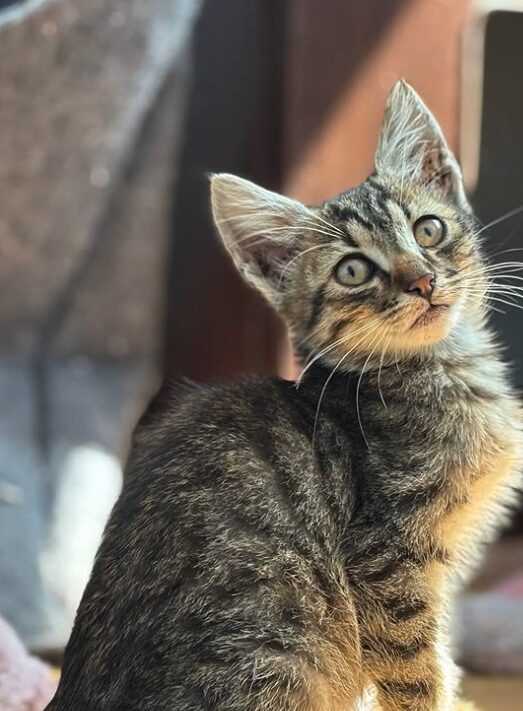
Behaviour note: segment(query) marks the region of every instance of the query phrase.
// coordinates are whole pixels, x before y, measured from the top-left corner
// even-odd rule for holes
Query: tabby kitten
[[[50,708],[54,711],[341,711],[378,708],[384,711],[444,711],[472,708],[459,700],[459,676],[449,656],[446,617],[457,579],[470,567],[501,521],[519,483],[520,410],[486,321],[487,273],[472,212],[465,198],[460,171],[432,115],[409,86],[400,81],[391,92],[377,152],[375,173],[364,183],[317,207],[308,207],[227,174],[212,177],[212,212],[225,245],[244,278],[263,293],[289,324],[305,369],[297,384],[274,378],[205,387],[177,386],[151,409],[136,431],[122,495],[114,509],[66,651],[62,680]]]

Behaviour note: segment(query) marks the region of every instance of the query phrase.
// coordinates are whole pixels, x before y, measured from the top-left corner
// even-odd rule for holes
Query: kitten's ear
[[[375,159],[375,163],[378,174],[401,180],[412,180],[437,190],[446,197],[454,200],[462,207],[468,207],[460,167],[447,145],[438,122],[419,96],[404,80],[400,80],[394,86],[387,100],[384,120]]]
[[[308,218],[309,222],[313,212],[299,202],[262,188],[247,180],[228,174],[218,174],[211,177],[211,200],[214,220],[224,244],[236,266],[247,282],[259,290],[275,308],[280,308],[288,274],[286,268],[292,259],[304,247],[303,234]]]

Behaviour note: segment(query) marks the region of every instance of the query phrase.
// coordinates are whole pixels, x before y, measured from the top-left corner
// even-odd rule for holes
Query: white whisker
[[[381,388],[381,373],[384,361],[384,357],[389,344],[392,338],[392,334],[389,336],[392,326],[388,325],[384,338],[388,337],[383,347],[379,364],[377,382],[379,395],[385,409],[387,408],[386,402],[385,402]]]
[[[483,226],[480,230],[476,232],[476,236],[478,236],[484,231],[506,220],[523,212],[523,205],[520,206],[508,212]]]
[[[362,370],[359,377],[356,389],[356,408],[357,416],[361,432],[367,446],[367,449],[370,450],[370,446],[364,431],[361,416],[359,404],[359,392],[364,372],[366,367],[368,363],[375,351],[381,339],[381,334],[382,333],[378,332],[376,340],[372,342],[373,347],[363,365]],[[374,346],[375,342],[377,344]]]
[[[341,357],[331,371],[322,388],[318,402],[315,417],[313,429],[312,439],[313,447],[315,438],[317,424],[322,401],[327,388],[336,371],[341,365],[352,353],[355,349],[366,337],[361,337],[358,342]],[[378,330],[378,325],[376,325],[374,330]]]
[[[301,384],[303,377],[313,364],[324,355],[329,352],[334,348],[353,338],[357,335],[365,332],[375,325],[379,322],[379,318],[374,318],[361,327],[334,342],[326,347],[309,362],[305,366],[298,378],[296,383],[297,387]]]

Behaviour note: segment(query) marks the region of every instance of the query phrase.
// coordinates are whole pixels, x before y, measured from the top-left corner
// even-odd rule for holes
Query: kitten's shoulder
[[[238,415],[245,413],[245,408],[249,409],[269,400],[284,406],[294,406],[300,401],[300,395],[293,382],[276,377],[258,377],[252,376],[233,381],[214,382],[203,384],[184,378],[169,381],[163,385],[154,397],[146,411],[138,423],[138,427],[154,425],[166,420],[177,421],[182,413],[203,407],[221,411],[236,411]]]
[[[162,387],[137,425],[134,437],[134,448],[149,448],[167,440],[202,439],[208,440],[227,432],[242,432],[250,439],[259,430],[269,431],[277,426],[284,427],[302,426],[306,406],[300,393],[293,382],[277,378],[249,377],[236,381],[203,385],[186,380],[178,380],[167,383]]]

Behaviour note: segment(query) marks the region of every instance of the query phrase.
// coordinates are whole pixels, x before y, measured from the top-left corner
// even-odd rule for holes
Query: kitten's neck
[[[504,387],[506,367],[500,357],[499,349],[483,318],[460,321],[444,341],[420,354],[406,358],[384,357],[380,354],[370,358],[343,364],[339,367],[323,365],[314,365],[304,379],[314,391],[323,391],[322,397],[330,401],[335,393],[348,392],[356,386],[360,392],[358,396],[363,397],[371,390],[383,392],[389,388],[399,394],[403,389],[407,398],[410,390],[409,385],[415,382],[417,392],[423,383],[424,395],[430,397],[430,391],[438,392],[442,382],[455,384],[457,388],[474,388],[490,384],[497,389]]]

